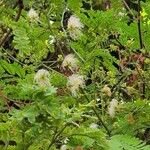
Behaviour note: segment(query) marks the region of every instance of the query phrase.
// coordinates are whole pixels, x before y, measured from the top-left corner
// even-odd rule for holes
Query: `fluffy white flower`
[[[66,145],[62,145],[60,149],[61,150],[67,150],[67,146]]]
[[[69,18],[68,23],[68,28],[75,28],[82,29],[84,27],[82,23],[81,23],[79,18],[73,15]]]
[[[67,25],[69,33],[71,38],[76,39],[77,39],[77,37],[81,35],[81,29],[84,27],[82,23],[81,23],[79,18],[73,15],[69,18],[68,23],[68,27]]]
[[[85,84],[84,77],[82,75],[74,74],[68,77],[68,79],[67,86],[70,90],[73,95],[76,96],[76,95],[79,90],[79,88],[84,88]]]
[[[38,71],[35,75],[34,80],[40,87],[44,87],[51,86],[49,79],[49,75],[50,76],[48,71],[43,69],[42,69],[38,70]]]
[[[39,16],[37,12],[32,8],[31,8],[28,13],[28,17],[30,18],[30,21],[38,21],[39,20]]]
[[[62,63],[62,68],[65,69],[65,67],[68,67],[72,72],[77,71],[78,67],[78,61],[74,54],[69,54],[66,56],[65,57]]]
[[[112,101],[111,101],[108,109],[108,113],[112,119],[115,115],[116,109],[118,106],[118,101],[116,99],[112,99]]]
[[[96,129],[100,126],[98,124],[92,123],[90,125],[91,130],[92,129]]]

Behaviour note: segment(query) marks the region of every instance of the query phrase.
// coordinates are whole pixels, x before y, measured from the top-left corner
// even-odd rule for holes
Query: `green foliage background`
[[[85,9],[81,0],[70,0],[66,1],[58,0],[23,0],[23,8],[17,22],[15,19],[19,10],[19,4],[14,8],[12,7],[16,4],[17,0],[0,0],[0,37],[2,41],[4,35],[10,30],[9,40],[2,44],[0,50],[0,149],[5,150],[35,150],[39,149],[44,150],[54,150],[61,149],[62,145],[66,145],[68,149],[103,150],[150,150],[150,105],[149,101],[150,97],[150,55],[149,51],[150,47],[150,23],[150,1],[141,1],[141,22],[142,38],[145,46],[140,50],[138,29],[137,24],[138,20],[135,19],[130,25],[127,25],[129,18],[121,0],[111,0],[111,9],[106,11],[93,9],[93,4],[91,0],[85,1],[92,7],[89,10]],[[76,97],[73,97],[66,85],[68,79],[67,72],[61,70],[61,64],[64,57],[70,53],[75,54],[79,61],[79,69],[78,74],[84,75],[87,81],[91,79],[92,83],[81,89]],[[69,9],[73,15],[77,16],[84,25],[81,36],[74,40],[69,35],[69,31],[63,27],[64,12]],[[48,70],[50,74],[50,81],[52,86],[45,88],[39,87],[34,81],[34,77],[37,71],[42,68]],[[129,65],[137,66],[137,70],[126,66],[121,70],[115,67],[115,64],[120,65],[122,60],[128,58],[135,54],[142,54],[144,58],[144,67],[138,68],[137,61],[130,61]],[[108,113],[108,109],[110,101],[115,98],[119,103],[115,117],[111,118]],[[35,9],[39,16],[39,21],[31,21],[28,17],[28,12],[31,8]],[[131,85],[127,84],[127,80],[133,73],[137,73],[138,79]],[[104,85],[108,85],[112,91],[112,95],[108,97],[107,93],[102,92]],[[121,58],[117,58],[110,53],[112,52],[119,52]],[[141,87],[144,83],[145,86],[144,99],[142,94]],[[91,123],[98,124],[97,128],[90,128]],[[118,36],[120,37],[111,39],[110,35]],[[51,44],[52,36],[54,36],[55,42]],[[137,12],[131,8],[136,17]],[[120,43],[124,46],[124,50],[120,47]],[[49,22],[54,19],[53,25]],[[103,1],[97,1],[99,5]],[[134,0],[130,2],[138,3]],[[143,17],[143,12],[147,13]],[[120,12],[125,15],[119,15]]]

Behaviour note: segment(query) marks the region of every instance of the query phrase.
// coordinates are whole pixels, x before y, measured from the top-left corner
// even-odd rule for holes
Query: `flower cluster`
[[[28,16],[31,22],[36,21],[38,21],[39,20],[39,16],[37,12],[32,8],[31,8],[28,13]]]
[[[50,76],[48,71],[43,69],[42,69],[38,70],[38,71],[35,75],[34,80],[37,84],[38,86],[42,87],[46,87],[51,86],[51,84],[49,80],[49,76]]]
[[[76,96],[78,91],[79,91],[80,88],[84,88],[85,87],[85,83],[84,78],[82,75],[74,74],[68,77],[67,88],[68,86],[68,88],[71,92],[73,96]]]
[[[112,99],[112,101],[111,101],[108,109],[108,113],[112,119],[113,118],[114,118],[116,110],[116,109],[118,106],[118,101],[116,99]]]
[[[65,57],[62,63],[62,67],[63,69],[68,68],[73,72],[77,71],[79,67],[78,66],[78,61],[74,54],[69,54],[66,56]]]
[[[67,25],[69,33],[69,34],[72,39],[77,39],[77,37],[81,35],[81,29],[84,27],[82,23],[81,23],[79,18],[73,15],[69,18],[68,23],[68,27]]]

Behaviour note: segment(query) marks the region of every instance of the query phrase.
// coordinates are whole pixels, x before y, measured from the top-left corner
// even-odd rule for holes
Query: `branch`
[[[47,150],[51,150],[50,149],[57,139],[66,128],[69,124],[66,124],[58,133],[54,134],[53,138],[52,138],[51,142],[48,147]]]
[[[99,113],[97,111],[93,106],[92,109],[100,122],[105,129],[108,135],[111,136],[111,132],[110,131],[103,121],[99,115]],[[85,97],[86,98],[89,103],[90,101],[89,99],[83,90],[81,88],[82,93],[84,93]]]
[[[134,14],[128,5],[125,0],[123,0],[123,2],[126,8],[130,13],[133,17],[133,19],[137,19],[136,18]]]
[[[140,18],[141,14],[140,16],[140,11],[141,5],[140,0],[138,0],[138,27],[139,39],[140,45],[140,49],[143,49],[144,47],[142,38],[141,27],[141,22]]]
[[[144,48],[142,37],[141,26],[141,19],[140,15],[141,17],[140,11],[141,5],[140,0],[138,0],[138,25],[139,39],[140,45],[140,49]]]
[[[141,5],[140,0],[138,0],[138,27],[139,37],[140,49],[143,49],[144,47],[143,41],[142,38],[141,25],[141,19],[140,15],[141,17],[140,12]],[[141,86],[142,86],[142,97],[144,100],[145,96],[146,87],[145,89],[145,83],[144,80]],[[142,69],[144,69],[144,64],[143,62]]]

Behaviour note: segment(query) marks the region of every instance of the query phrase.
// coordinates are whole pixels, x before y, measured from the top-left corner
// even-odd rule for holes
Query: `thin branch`
[[[141,16],[140,11],[141,5],[140,0],[138,0],[138,29],[139,37],[140,49],[143,49],[144,47],[142,36],[141,25]],[[144,80],[141,86],[142,86],[142,97],[144,100],[145,96],[146,87],[145,89],[145,83]],[[142,69],[144,69],[144,64],[143,62]]]
[[[105,129],[108,135],[111,136],[111,132],[110,131],[103,121],[99,115],[99,114],[95,108],[93,106],[92,109],[100,122]],[[84,92],[84,95],[88,102],[90,102],[89,98],[88,97],[82,89],[81,90],[83,94]]]
[[[113,86],[111,90],[112,92],[110,99],[111,100],[115,94],[117,90],[117,88],[120,84],[121,82],[122,84],[122,80],[123,82],[126,78],[126,76],[124,75],[122,76],[121,76],[117,83]]]
[[[54,134],[53,138],[52,138],[51,142],[48,147],[47,150],[51,150],[50,149],[56,141],[57,139],[66,128],[69,124],[66,124],[58,133]]]
[[[143,49],[144,47],[142,38],[141,27],[141,20],[140,17],[141,19],[140,15],[141,17],[140,12],[141,5],[140,0],[138,0],[138,27],[139,39],[140,45],[140,49]]]
[[[130,13],[133,17],[133,19],[137,19],[136,18],[134,14],[128,5],[125,0],[123,0],[123,2],[126,8]]]

